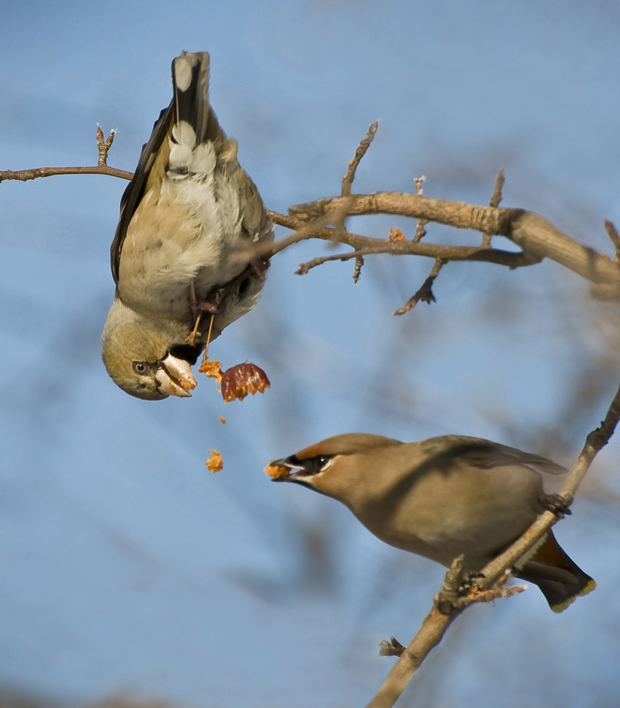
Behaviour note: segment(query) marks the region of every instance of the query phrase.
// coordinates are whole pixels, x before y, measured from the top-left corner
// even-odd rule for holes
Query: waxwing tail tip
[[[579,597],[585,596],[591,592],[596,588],[596,584],[594,580],[587,575],[587,582],[581,589],[569,597],[560,602],[554,602],[547,598],[547,600],[551,609],[554,613],[561,613],[566,609]]]

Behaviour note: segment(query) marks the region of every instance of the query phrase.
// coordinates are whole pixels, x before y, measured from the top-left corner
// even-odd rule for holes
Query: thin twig
[[[357,148],[353,158],[349,163],[348,168],[341,182],[341,196],[346,196],[351,194],[352,185],[355,178],[356,171],[361,161],[366,153],[376,134],[378,127],[378,121],[374,121],[370,126],[366,135]]]
[[[489,203],[489,206],[494,207],[498,207],[502,200],[502,192],[505,181],[505,174],[503,169],[501,169],[496,177],[493,194]]]
[[[498,207],[502,200],[502,191],[505,180],[505,175],[503,169],[497,174],[492,196],[489,203],[489,207]],[[482,247],[490,247],[492,234],[489,232],[483,232]]]
[[[358,281],[361,273],[361,270],[364,264],[364,259],[362,255],[357,255],[355,261],[355,265],[353,275],[353,280],[356,285]]]
[[[330,256],[318,257],[307,262],[300,264],[299,268],[295,273],[299,275],[304,275],[311,269],[327,262],[334,261],[346,261],[355,258],[356,260],[356,270],[357,268],[357,259],[362,258],[363,261],[363,255],[369,255],[375,253],[379,253],[382,251],[376,251],[372,249],[361,249],[361,250],[349,252],[350,253],[332,255]]]
[[[96,134],[96,142],[98,150],[98,166],[103,166],[107,165],[107,157],[110,149],[113,143],[116,132],[116,130],[112,129],[107,139],[104,139],[104,135],[99,125],[98,124]]]
[[[419,219],[416,224],[416,229],[413,240],[414,242],[418,242],[427,234],[425,227],[428,221],[424,219]],[[426,176],[423,175],[418,178],[414,178],[414,182],[416,187],[416,195],[423,195],[423,190],[422,185],[426,180]]]
[[[616,263],[620,262],[620,237],[614,224],[609,220],[604,220],[604,225],[607,233],[614,247],[615,254],[614,261]]]
[[[441,269],[445,265],[445,261],[441,259],[437,259],[434,264],[431,272],[417,292],[402,306],[393,313],[396,316],[402,315],[415,308],[418,302],[422,301],[430,304],[437,301],[432,291],[433,284]]]
[[[27,181],[39,178],[61,175],[94,174],[100,174],[130,180],[133,178],[133,173],[104,165],[96,165],[98,166],[40,168],[15,171],[8,170],[4,171],[0,171],[0,182],[7,181]]]
[[[464,609],[459,600],[441,607],[447,614],[440,612],[441,601],[436,600],[432,609],[411,642],[402,654],[366,708],[392,708],[419,667],[431,651],[441,640],[449,626]],[[531,548],[559,519],[556,514],[548,511],[538,517],[526,533],[505,552],[492,561],[482,570],[483,580],[476,583],[464,604],[471,604],[481,601],[487,591],[497,591],[497,582],[503,583],[519,558]],[[620,419],[620,386],[600,427],[588,434],[583,448],[568,476],[560,494],[568,506],[572,503],[577,489],[597,454],[609,441]],[[454,566],[447,572],[443,591],[451,601],[450,589],[456,570]],[[508,588],[507,593],[514,594],[515,588]],[[482,593],[481,597],[476,596],[477,591]]]
[[[416,226],[416,231],[414,235],[413,242],[418,243],[427,233],[425,227],[429,222],[425,219],[418,219]]]
[[[351,193],[352,184],[355,178],[356,171],[362,159],[366,153],[376,133],[378,125],[378,121],[374,121],[370,126],[366,135],[359,144],[353,158],[349,163],[348,168],[341,182],[341,197],[343,198],[341,207],[333,210],[330,221],[334,224],[333,238],[331,244],[333,248],[339,243],[341,234],[345,232],[346,228],[346,221],[349,214],[349,197]]]

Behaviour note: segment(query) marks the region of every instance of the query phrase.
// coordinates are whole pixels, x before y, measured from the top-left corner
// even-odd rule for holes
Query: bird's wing
[[[436,463],[443,458],[447,461],[455,459],[456,457],[473,466],[488,469],[510,465],[523,465],[551,474],[563,474],[567,472],[566,468],[540,455],[525,452],[521,450],[483,439],[464,436],[450,435],[432,439],[424,442],[430,443],[426,451],[430,458],[434,457]]]
[[[171,130],[174,117],[174,99],[167,108],[162,111],[159,118],[154,125],[153,131],[149,140],[143,147],[141,154],[134,176],[127,187],[121,199],[120,217],[111,247],[111,267],[114,280],[118,285],[119,275],[120,257],[128,226],[146,190],[148,181],[156,161],[160,170],[162,161],[167,162],[169,150],[167,137]]]
[[[181,161],[178,165],[170,165],[171,147],[169,137],[174,144],[184,136],[182,124],[194,132],[190,142],[195,145],[212,142],[217,154],[229,148],[229,143],[209,104],[209,54],[202,52],[190,54],[185,53],[173,61],[172,71],[174,94],[170,105],[162,111],[154,126],[150,139],[144,146],[133,178],[124,192],[121,202],[120,217],[111,247],[111,266],[114,279],[118,285],[121,254],[130,221],[146,192],[154,187],[158,188],[168,170],[183,175],[189,173],[194,166],[200,172],[200,158],[191,160],[197,165],[185,164]],[[175,140],[172,129],[176,125],[177,132]],[[231,146],[236,156],[236,142]]]

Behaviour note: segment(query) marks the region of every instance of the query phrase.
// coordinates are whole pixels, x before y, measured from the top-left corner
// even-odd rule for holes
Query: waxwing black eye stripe
[[[307,458],[300,460],[294,455],[287,459],[292,463],[296,464],[304,468],[305,471],[309,474],[316,474],[320,473],[322,469],[328,461],[334,457],[334,455],[319,455],[311,458]]]

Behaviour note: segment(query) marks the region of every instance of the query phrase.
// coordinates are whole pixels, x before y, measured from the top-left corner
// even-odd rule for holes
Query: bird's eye
[[[331,455],[327,455],[325,456],[317,456],[315,459],[316,468],[320,471],[323,471],[329,464],[334,457]]]
[[[141,374],[145,374],[147,370],[147,364],[143,362],[134,362],[133,364],[133,368],[136,373]]]

